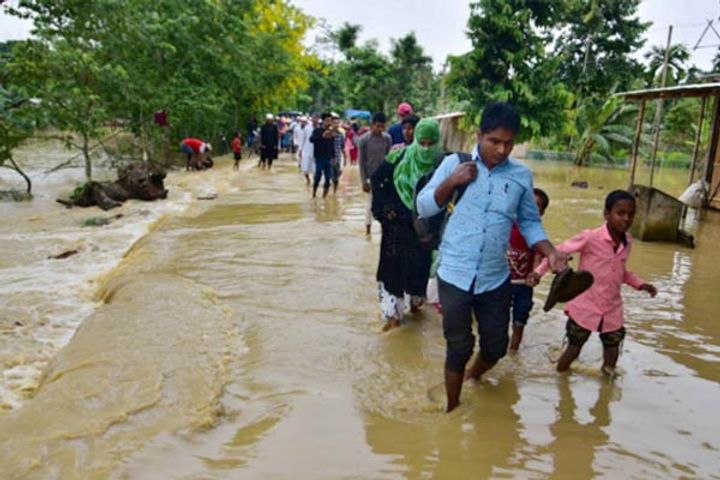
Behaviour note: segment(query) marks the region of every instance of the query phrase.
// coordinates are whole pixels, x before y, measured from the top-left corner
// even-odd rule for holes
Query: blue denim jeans
[[[328,188],[330,184],[333,174],[332,163],[332,159],[325,159],[315,158],[315,172],[314,177],[313,188],[315,189],[319,186],[321,177],[324,175],[324,188]]]
[[[526,326],[533,304],[533,288],[526,285],[518,285],[512,284],[512,321],[515,326]]]

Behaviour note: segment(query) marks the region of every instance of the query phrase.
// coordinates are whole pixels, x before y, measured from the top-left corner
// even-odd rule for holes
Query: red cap
[[[397,108],[397,114],[404,117],[405,116],[411,115],[413,112],[412,106],[408,103],[404,102],[400,104],[399,104]]]

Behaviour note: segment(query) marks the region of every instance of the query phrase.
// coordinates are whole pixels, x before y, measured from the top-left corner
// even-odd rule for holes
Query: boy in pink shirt
[[[657,293],[656,288],[625,268],[630,252],[632,239],[628,231],[633,222],[635,213],[635,198],[631,193],[621,190],[612,191],[606,198],[604,216],[607,223],[595,229],[584,231],[557,246],[558,250],[568,253],[581,253],[578,269],[590,271],[594,277],[594,282],[591,288],[566,304],[565,312],[568,316],[566,327],[568,345],[558,361],[557,372],[566,371],[578,356],[583,346],[593,331],[599,332],[603,347],[603,372],[612,376],[619,354],[619,346],[625,335],[625,329],[623,325],[623,303],[621,295],[621,285],[625,283],[638,290],[646,291],[654,298]],[[528,284],[536,284],[539,279],[547,270],[547,260],[544,260],[528,278]]]

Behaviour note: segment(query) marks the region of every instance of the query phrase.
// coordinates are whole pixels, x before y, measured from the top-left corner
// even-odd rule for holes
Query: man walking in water
[[[373,115],[371,129],[361,137],[359,141],[359,157],[358,161],[360,178],[363,191],[367,193],[366,216],[365,220],[366,230],[366,235],[370,236],[371,230],[372,218],[372,192],[370,180],[372,176],[385,159],[386,156],[390,150],[392,142],[390,135],[385,130],[387,119],[384,113],[378,112]]]
[[[323,198],[327,196],[330,184],[333,174],[332,167],[332,163],[335,152],[335,140],[337,132],[333,127],[330,113],[322,113],[322,125],[315,129],[310,138],[310,142],[314,145],[313,153],[315,160],[315,173],[314,177],[312,197],[315,198],[321,177],[324,176],[323,194]]]
[[[306,180],[306,184],[310,185],[311,180],[310,179],[311,175],[314,175],[315,168],[314,151],[314,145],[310,142],[310,138],[313,132],[319,123],[319,116],[317,113],[313,113],[311,117],[311,122],[306,124],[304,127],[304,135],[303,133],[304,140],[303,147],[300,152],[300,170],[304,175]]]
[[[333,193],[336,193],[339,183],[340,176],[342,175],[342,167],[347,161],[346,156],[346,152],[344,148],[345,142],[345,136],[344,131],[341,126],[341,118],[336,114],[332,114],[332,126],[336,133],[335,136],[335,141],[334,154],[332,164],[333,177],[332,181],[333,187]]]
[[[445,380],[448,413],[457,407],[464,379],[478,379],[504,356],[507,352],[511,286],[506,254],[513,220],[518,225],[529,246],[548,259],[554,272],[567,267],[567,255],[557,251],[547,239],[534,197],[532,173],[526,166],[508,157],[520,127],[520,118],[512,106],[506,103],[489,103],[484,109],[472,161],[461,163],[458,155],[453,154],[445,158],[416,200],[419,215],[428,218],[442,212],[458,188],[465,187],[465,192],[453,209],[445,230],[440,247],[440,265],[438,271],[439,294],[443,312],[443,330],[446,341]],[[480,351],[472,367],[466,372],[465,368],[472,355],[475,340],[472,331],[472,314],[478,322]]]
[[[299,116],[296,124],[293,130],[293,142],[294,150],[296,154],[296,158],[298,163],[299,170],[301,166],[302,151],[304,147],[305,142],[309,140],[309,137],[306,137],[306,132],[305,127],[307,124],[307,118],[304,116]]]
[[[274,122],[273,114],[269,113],[266,116],[266,122],[261,128],[260,132],[261,152],[260,160],[258,166],[262,166],[263,168],[267,165],[268,170],[272,167],[272,161],[278,158],[279,138],[279,132],[278,127]]]

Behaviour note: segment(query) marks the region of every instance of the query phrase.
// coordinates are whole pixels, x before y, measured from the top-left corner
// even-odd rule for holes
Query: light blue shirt
[[[478,177],[470,183],[450,216],[439,248],[440,260],[438,275],[442,280],[468,292],[474,280],[474,293],[478,294],[496,289],[504,283],[510,274],[506,257],[512,223],[516,221],[528,245],[532,246],[547,238],[534,198],[532,172],[524,165],[510,158],[489,170],[480,159],[477,145],[471,154],[478,167]],[[436,188],[451,174],[460,161],[458,155],[454,154],[446,157],[418,196],[417,205],[419,215],[427,218],[441,211],[434,198]]]

